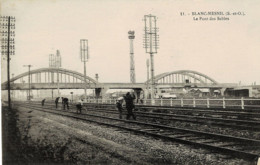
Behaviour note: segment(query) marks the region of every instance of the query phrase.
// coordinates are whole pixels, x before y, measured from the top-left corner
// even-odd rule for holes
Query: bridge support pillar
[[[225,90],[228,88],[222,88],[221,90],[220,88],[221,96],[224,96],[225,92]]]
[[[141,91],[144,91],[140,88],[136,88],[135,87],[134,92],[136,99],[137,104],[138,103],[141,97],[140,98],[141,93],[144,93]],[[143,99],[143,98],[142,97],[142,99]]]
[[[105,98],[105,95],[109,88],[95,88],[95,94],[96,98],[99,98],[101,96],[103,98]]]
[[[214,91],[215,89],[214,88],[210,88],[209,90],[209,94],[210,96],[214,96]]]
[[[147,88],[143,90],[144,98],[146,99],[150,99],[150,97],[149,88],[148,90]]]
[[[253,97],[253,91],[252,87],[249,87],[248,91],[249,93],[249,97]]]
[[[95,97],[98,98],[100,97],[101,92],[101,88],[95,88]]]

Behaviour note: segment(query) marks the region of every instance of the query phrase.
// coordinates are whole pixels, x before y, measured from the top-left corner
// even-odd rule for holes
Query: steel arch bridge
[[[59,68],[39,68],[41,69],[32,70],[30,71],[31,87],[37,89],[41,89],[56,88],[58,83],[56,82],[59,82],[60,86],[61,89],[72,88],[84,88],[84,75],[78,72],[70,70]],[[29,76],[29,72],[25,72],[10,79],[11,86],[13,86],[13,88],[26,88],[28,85],[29,79],[28,81]],[[100,86],[100,83],[88,76],[86,76],[86,80],[89,87],[91,88]],[[3,82],[5,83],[2,83],[2,89],[7,86],[7,82]]]
[[[70,70],[59,68],[42,68],[30,71],[31,83],[30,89],[57,89],[58,85],[60,89],[84,89],[85,85],[84,80],[84,75],[78,72]],[[221,87],[221,84],[219,84],[213,79],[204,74],[195,71],[189,70],[178,70],[180,71],[166,72],[158,75],[154,77],[156,87],[161,88],[177,87],[179,88],[187,86],[187,81],[188,79],[188,84],[193,85],[198,87],[207,88]],[[147,81],[143,83],[100,83],[88,76],[86,76],[87,84],[88,89],[98,88],[103,89],[138,89],[136,88],[142,89],[146,89]],[[28,82],[29,71],[12,78],[10,81],[11,85],[11,89],[17,90],[24,89],[29,89]],[[1,86],[3,91],[7,89],[7,82],[3,82]],[[150,84],[151,82],[151,78],[148,82]]]
[[[196,71],[188,70],[178,70],[180,71],[167,72],[160,74],[154,77],[154,80],[156,84],[184,84],[188,82],[188,83],[195,84],[200,84],[204,85],[208,84],[217,85],[218,83],[218,82],[206,75]],[[151,79],[150,79],[144,83],[148,84],[146,82],[151,83]]]

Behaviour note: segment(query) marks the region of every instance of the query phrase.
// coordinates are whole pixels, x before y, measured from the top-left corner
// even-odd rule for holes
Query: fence
[[[187,107],[215,108],[224,108],[222,109],[229,108],[239,108],[243,109],[248,108],[260,108],[260,99],[248,99],[241,97],[243,98],[237,99],[229,99],[222,97],[224,98],[218,99],[214,99],[210,98],[204,99],[195,99],[197,98],[187,99],[182,98],[180,99],[155,99],[155,101],[152,105],[152,100],[150,99],[138,100],[138,102],[136,102],[136,105],[147,105],[158,106]],[[90,103],[111,104],[115,104],[116,100],[114,99],[89,99],[85,102]]]

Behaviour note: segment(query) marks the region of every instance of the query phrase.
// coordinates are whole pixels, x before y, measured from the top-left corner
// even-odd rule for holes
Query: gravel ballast
[[[56,164],[123,164],[189,164],[193,165],[200,164],[230,164],[234,165],[245,164],[253,164],[250,162],[236,158],[231,158],[227,159],[228,156],[209,152],[206,150],[177,143],[163,141],[146,136],[138,135],[129,132],[85,122],[78,120],[29,109],[20,107],[16,108],[13,113],[7,113],[7,110],[3,108],[3,114],[12,115],[12,117],[8,117],[4,122],[10,122],[10,118],[15,117],[15,125],[8,126],[3,129],[12,129],[16,128],[18,131],[8,132],[16,135],[16,144],[9,144],[12,139],[8,138],[3,138],[8,144],[2,152],[6,152],[4,156],[4,161],[14,163],[18,162],[47,164],[51,163]],[[17,155],[20,159],[10,159]],[[20,149],[13,149],[15,145],[20,147]],[[17,152],[13,154],[8,152]]]

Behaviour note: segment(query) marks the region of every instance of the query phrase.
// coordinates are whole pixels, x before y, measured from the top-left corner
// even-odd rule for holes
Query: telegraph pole
[[[98,82],[99,76],[96,72],[95,77],[97,82]]]
[[[14,101],[15,96],[15,92],[16,91],[12,90],[12,94],[11,94]],[[12,73],[12,80],[14,77],[14,73]],[[15,82],[11,83],[14,84],[14,83]]]
[[[87,62],[89,58],[88,45],[88,40],[86,39],[81,39],[80,42],[80,50],[81,60],[84,64],[84,87],[85,101],[87,100],[87,92],[86,85],[87,87],[86,74],[86,62]]]
[[[49,57],[49,67],[51,68],[55,68],[55,58],[54,54],[50,54]],[[51,83],[54,83],[54,74],[55,73],[51,72]],[[53,88],[52,91],[53,93]]]
[[[133,31],[129,31],[128,33],[128,37],[130,41],[130,81],[131,83],[135,83],[136,82],[135,77],[135,67],[134,58],[134,54],[133,41],[135,37],[134,33],[135,35],[135,32]]]
[[[15,53],[14,48],[15,50],[14,42],[15,30],[14,32],[15,26],[15,17],[7,16],[2,16],[0,17],[1,21],[1,54],[7,56],[7,79],[8,97],[8,108],[11,109],[11,104],[10,87],[10,55],[14,55]],[[7,32],[6,30],[7,28]]]
[[[31,98],[30,93],[30,87],[31,89],[30,85],[31,81],[30,75],[31,77],[30,72],[30,67],[31,69],[32,65],[24,65],[24,67],[28,67],[29,70],[28,81],[29,86],[28,91],[28,96],[27,97],[29,98],[27,98],[30,102]]]
[[[58,49],[56,52],[56,56],[53,55],[55,54],[50,54],[49,57],[49,67],[52,68],[57,68],[57,86],[58,96],[60,96],[59,85],[59,69],[61,66],[61,57],[60,52]],[[52,74],[51,76],[53,79],[54,82],[54,76],[52,72],[51,75]]]
[[[146,98],[148,99],[149,93],[149,59],[146,60],[147,72],[147,94]]]
[[[97,82],[98,82],[99,76],[97,72],[95,75],[95,77]],[[93,90],[93,100],[96,94],[95,93],[96,85],[95,83],[95,88]]]
[[[55,66],[57,69],[57,83],[58,97],[60,97],[59,84],[59,69],[61,66],[61,60],[60,51],[58,50],[57,49],[55,62]]]
[[[144,32],[145,32],[144,37],[144,47],[146,51],[146,53],[148,53],[150,54],[151,72],[151,100],[153,105],[155,103],[154,98],[155,83],[154,80],[154,57],[153,55],[157,53],[158,45],[158,37],[159,37],[157,33],[158,32],[158,28],[156,26],[156,20],[157,20],[156,16],[154,16],[150,14],[151,15],[145,15],[144,18],[145,25]]]

